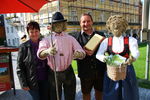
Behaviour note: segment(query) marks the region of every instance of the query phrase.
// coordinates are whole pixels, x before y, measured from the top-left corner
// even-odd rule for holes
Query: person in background
[[[65,100],[75,100],[76,86],[76,80],[75,75],[73,69],[71,65],[72,61],[73,58],[78,59],[83,59],[85,55],[85,52],[76,40],[76,39],[66,33],[65,31],[67,27],[67,21],[60,12],[56,12],[52,17],[52,24],[51,29],[53,33],[51,34],[47,37],[43,39],[40,43],[37,55],[41,59],[46,59],[47,57],[48,62],[48,66],[49,64],[51,70],[50,73],[50,86],[51,86],[50,90],[51,96],[51,100],[57,100],[56,88],[56,84],[58,87],[59,99],[61,100],[62,91],[62,87],[64,91],[64,96]],[[58,84],[55,83],[54,73],[56,70],[56,73]]]
[[[27,41],[27,35],[26,34],[21,37],[21,42],[23,43]]]
[[[138,37],[137,33],[135,33],[131,36],[138,40]]]
[[[102,100],[103,86],[103,80],[104,74],[106,70],[106,64],[96,59],[95,54],[96,56],[97,49],[95,52],[85,49],[84,47],[89,40],[95,35],[93,34],[98,34],[102,36],[104,36],[104,34],[97,32],[99,31],[94,31],[92,27],[93,23],[92,15],[84,13],[86,14],[82,14],[81,18],[80,19],[81,32],[79,32],[71,35],[76,38],[76,39],[82,47],[86,53],[86,57],[83,59],[81,59],[77,60],[78,71],[78,75],[80,79],[81,83],[81,87],[83,96],[83,100],[90,100],[91,98],[91,91],[94,86],[95,94],[95,99],[98,100]]]
[[[51,23],[49,23],[48,27],[47,25],[47,30],[49,30],[50,32],[51,28]]]
[[[37,55],[38,45],[39,47],[40,35],[40,28],[38,23],[34,21],[30,21],[32,22],[29,22],[26,29],[29,36],[29,40],[20,45],[18,54],[17,63],[17,73],[20,83],[21,86],[23,90],[29,91],[29,92],[33,98],[33,100],[49,100],[49,89],[48,76],[48,72],[49,66],[48,68],[47,62],[46,60],[42,60],[38,59]]]
[[[46,33],[46,35],[44,37],[50,36],[48,35],[51,34],[52,30],[51,32],[51,23],[48,23]]]
[[[109,18],[106,23],[106,26],[109,32],[110,31],[115,36],[107,38],[104,40],[103,40],[98,51],[95,57],[101,61],[105,62],[107,58],[108,57],[104,55],[106,51],[109,55],[113,55],[118,54],[128,59],[127,60],[124,64],[127,65],[126,78],[123,80],[116,81],[112,80],[108,77],[107,73],[105,74],[104,83],[104,91],[103,100],[139,100],[139,94],[138,90],[136,77],[133,65],[131,64],[139,57],[139,53],[137,41],[135,38],[131,37],[124,37],[123,34],[126,30],[128,26],[128,24],[127,20],[120,15],[114,15]]]

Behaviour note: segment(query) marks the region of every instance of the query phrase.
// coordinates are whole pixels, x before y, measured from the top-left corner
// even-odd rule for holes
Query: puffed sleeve
[[[139,57],[140,53],[138,48],[138,44],[136,39],[132,37],[130,37],[129,40],[129,48],[132,56],[136,59]]]
[[[96,58],[101,61],[104,62],[105,55],[104,54],[106,51],[107,50],[108,38],[107,38],[103,40],[99,47],[98,51],[96,55]]]

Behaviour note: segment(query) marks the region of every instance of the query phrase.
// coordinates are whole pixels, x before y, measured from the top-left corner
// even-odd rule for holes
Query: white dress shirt
[[[121,53],[124,49],[124,37],[123,36],[117,37],[114,36],[112,40],[112,48],[113,52],[117,53]],[[132,37],[129,37],[129,49],[132,56],[136,59],[138,58],[140,54],[138,48],[138,44],[136,39]],[[108,42],[108,38],[107,38],[105,39],[104,39],[100,45],[99,49],[96,55],[96,58],[103,62],[104,62],[105,55],[104,54],[107,50]]]

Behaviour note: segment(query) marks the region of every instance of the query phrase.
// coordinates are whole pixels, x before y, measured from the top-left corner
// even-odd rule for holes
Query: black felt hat
[[[52,19],[52,23],[63,22],[68,21],[65,19],[64,18],[61,12],[57,12],[53,14]],[[50,23],[51,25],[51,22]]]

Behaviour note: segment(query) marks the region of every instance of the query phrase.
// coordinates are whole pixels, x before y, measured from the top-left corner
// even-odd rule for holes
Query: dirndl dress
[[[127,74],[126,79],[122,80],[116,81],[111,80],[107,75],[107,73],[105,73],[104,82],[103,100],[139,100],[139,94],[137,82],[135,73],[134,68],[132,65],[128,65],[127,68]]]

